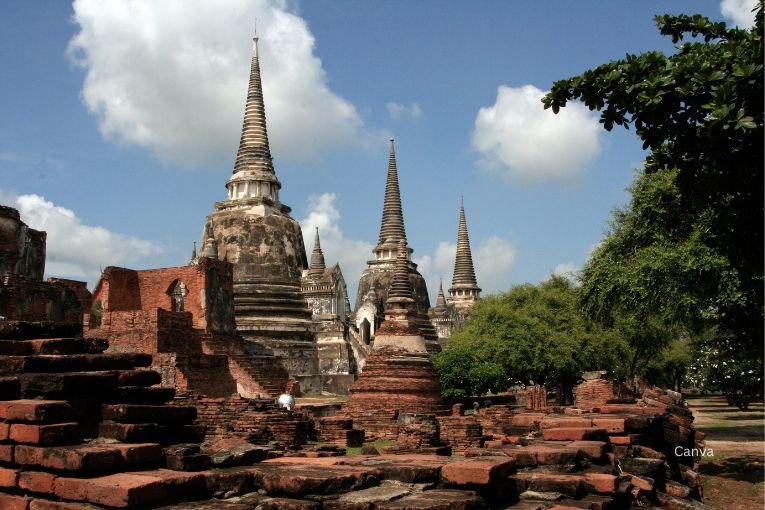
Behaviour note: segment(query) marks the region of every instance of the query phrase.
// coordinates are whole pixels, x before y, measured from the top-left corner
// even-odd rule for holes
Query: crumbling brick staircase
[[[73,328],[48,324],[0,321],[0,496],[0,509],[50,509],[89,508],[85,506],[69,506],[56,500],[83,501],[111,507],[123,507],[134,501],[137,493],[151,494],[154,499],[172,498],[170,487],[183,487],[183,497],[195,497],[194,487],[184,487],[190,475],[164,469],[163,444],[201,441],[205,429],[194,424],[196,408],[163,405],[174,397],[174,390],[157,386],[160,381],[159,373],[144,368],[151,364],[151,354],[105,353],[106,341],[67,335]]]

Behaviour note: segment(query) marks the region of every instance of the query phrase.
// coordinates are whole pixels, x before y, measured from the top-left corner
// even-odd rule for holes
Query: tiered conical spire
[[[388,241],[393,241],[406,240],[402,208],[401,203],[396,161],[394,142],[394,138],[390,138],[390,151],[384,203],[381,226],[378,244],[382,244]]]
[[[398,255],[396,261],[393,278],[388,294],[388,302],[405,302],[413,303],[412,293],[413,294],[411,283],[409,278],[408,257],[407,249],[405,239],[400,239],[398,249]]]
[[[316,229],[315,241],[311,257],[310,267],[308,272],[309,276],[319,276],[323,274],[326,267],[323,253],[321,249],[318,226]]]
[[[449,291],[451,303],[459,309],[466,310],[479,298],[481,289],[477,285],[470,246],[467,226],[464,209],[464,205],[461,200],[456,255],[452,285]]]
[[[440,281],[438,294],[435,307],[434,307],[436,311],[446,310],[447,304],[442,285],[442,281]]]
[[[464,209],[464,205],[461,200],[458,233],[457,246],[452,286],[463,285],[468,285],[477,286],[470,245]]]
[[[275,173],[268,140],[265,110],[259,65],[258,38],[256,34],[253,38],[253,54],[242,131],[233,174],[227,182],[229,200],[264,199],[268,205],[279,204],[279,192],[281,185]]]
[[[262,88],[259,63],[258,44],[258,38],[256,34],[253,38],[253,51],[247,97],[242,132],[234,169],[234,173],[244,170],[259,170],[274,173],[267,132],[265,109]]]

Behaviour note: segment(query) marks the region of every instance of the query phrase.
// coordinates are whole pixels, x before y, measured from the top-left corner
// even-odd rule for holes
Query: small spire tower
[[[481,289],[478,287],[473,264],[463,200],[461,198],[457,242],[457,246],[454,270],[451,289],[449,289],[450,301],[458,310],[463,310],[469,308],[480,296]]]

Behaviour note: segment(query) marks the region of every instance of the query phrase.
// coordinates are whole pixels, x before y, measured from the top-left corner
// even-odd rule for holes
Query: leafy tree
[[[639,322],[651,318],[667,324],[680,324],[695,333],[717,323],[734,341],[723,348],[734,353],[743,349],[762,364],[763,328],[763,2],[756,9],[756,25],[752,30],[731,29],[700,16],[657,16],[656,21],[661,33],[679,44],[676,53],[668,56],[658,52],[630,55],[555,84],[542,102],[556,113],[571,100],[579,99],[592,110],[598,110],[604,129],[632,125],[650,153],[632,189],[631,206],[615,213],[609,234],[582,271],[584,309],[589,316],[610,324],[620,316]]]
[[[657,356],[653,358],[646,368],[645,373],[646,379],[652,384],[664,387],[672,388],[676,391],[680,391],[686,381],[689,370],[693,362],[693,356],[691,342],[687,339],[678,339],[674,341]]]
[[[553,276],[536,287],[529,284],[515,286],[505,294],[488,296],[475,304],[463,329],[456,331],[450,339],[450,347],[435,358],[445,396],[461,396],[502,391],[515,383],[557,385],[563,394],[568,394],[582,371],[605,368],[618,374],[623,374],[622,363],[626,354],[626,344],[611,332],[602,329],[587,322],[579,312],[577,291],[566,278]]]

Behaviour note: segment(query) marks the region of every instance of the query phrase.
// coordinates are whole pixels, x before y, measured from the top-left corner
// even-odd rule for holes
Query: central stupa
[[[234,265],[234,300],[236,327],[246,341],[248,350],[255,355],[267,353],[279,356],[291,376],[299,380],[304,391],[319,390],[318,362],[315,339],[312,331],[311,312],[301,291],[301,274],[308,266],[300,224],[289,215],[291,209],[279,201],[281,184],[275,172],[269,145],[258,55],[258,36],[253,39],[253,53],[243,126],[233,173],[226,183],[227,199],[214,204],[216,211],[208,215],[202,241],[203,254],[227,260]]]

